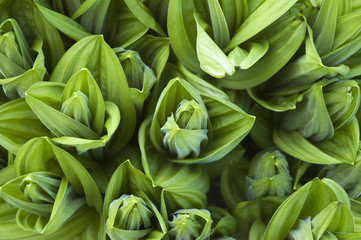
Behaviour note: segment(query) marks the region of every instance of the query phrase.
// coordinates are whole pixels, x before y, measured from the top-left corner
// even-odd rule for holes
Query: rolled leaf
[[[111,239],[138,239],[155,235],[159,235],[159,240],[166,232],[166,226],[164,221],[157,206],[160,206],[160,189],[152,186],[151,180],[140,171],[134,168],[128,160],[121,164],[114,173],[108,185],[104,202],[104,217],[106,220],[107,233]],[[164,205],[161,208],[165,210]]]
[[[88,68],[98,85],[105,100],[113,101],[119,108],[122,118],[117,131],[117,137],[114,144],[117,145],[118,149],[122,148],[130,139],[135,127],[135,110],[133,104],[129,104],[131,101],[129,89],[124,72],[118,59],[115,54],[105,42],[102,36],[93,36],[82,39],[72,46],[61,59],[51,76],[50,81],[66,83],[75,73],[84,68]],[[119,69],[116,71],[113,69]]]
[[[329,230],[331,232],[348,232],[352,233],[354,231],[353,218],[350,208],[350,202],[345,191],[334,181],[327,179],[320,180],[318,179],[314,179],[299,189],[293,194],[285,200],[277,210],[268,224],[266,231],[262,239],[272,239],[276,236],[280,239],[285,239],[289,234],[294,237],[300,234],[296,231],[303,231],[305,235],[308,227],[312,226],[312,236],[318,239],[324,234],[325,230]],[[303,224],[301,220],[297,226],[298,219],[307,221],[311,220],[311,224]]]
[[[99,88],[91,74],[87,69],[83,69],[72,76],[66,85],[59,83],[49,82],[38,84],[34,84],[27,92],[26,99],[28,104],[44,124],[56,137],[54,141],[71,146],[76,147],[79,153],[92,149],[103,147],[110,139],[117,128],[120,120],[120,115],[117,106],[113,103],[108,101],[104,101]],[[105,127],[107,133],[102,135]],[[47,115],[51,112],[52,116]]]
[[[0,25],[0,57],[2,62],[4,62],[0,70],[1,72],[0,82],[7,97],[11,99],[20,97],[24,97],[26,90],[34,83],[43,80],[46,71],[44,63],[44,55],[42,51],[42,47],[43,43],[40,39],[36,39],[31,49],[36,52],[37,56],[34,61],[31,55],[30,49],[19,25],[15,19],[8,19]]]
[[[342,128],[336,131],[334,135],[331,139],[318,142],[312,142],[303,137],[299,132],[295,131],[288,132],[280,129],[276,129],[273,134],[273,140],[281,150],[292,156],[308,163],[329,164],[336,164],[343,163],[354,164],[359,142],[359,127],[355,117],[353,120]]]
[[[179,78],[174,78],[163,91],[158,101],[151,127],[151,139],[154,146],[159,152],[166,153],[169,151],[164,146],[164,134],[161,129],[167,123],[167,118],[176,113],[178,105],[184,100],[193,100],[208,111],[209,121],[207,124],[208,134],[208,143],[201,149],[198,157],[192,158],[176,159],[171,155],[169,155],[172,161],[185,163],[210,162],[218,160],[231,150],[245,137],[253,123],[253,118],[234,105],[227,101],[208,95],[201,96],[189,83]],[[237,127],[238,131],[234,132],[230,129],[236,129]],[[197,144],[202,143],[203,138],[200,138],[201,141]],[[226,127],[230,130],[225,131]],[[197,121],[201,120],[199,117]],[[183,147],[181,144],[179,147]]]

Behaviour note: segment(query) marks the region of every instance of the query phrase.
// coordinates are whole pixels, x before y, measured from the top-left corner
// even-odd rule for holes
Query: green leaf
[[[312,30],[308,25],[308,35],[305,42],[306,49],[306,53],[297,59],[289,63],[268,81],[261,85],[248,90],[251,97],[261,105],[273,111],[284,111],[293,109],[296,107],[296,103],[300,101],[302,97],[301,92],[306,90],[317,80],[323,77],[331,78],[337,76],[344,75],[348,73],[350,69],[349,67],[345,65],[329,66],[324,64],[315,47],[313,40],[313,34]]]
[[[29,140],[36,137],[45,136],[49,136],[50,132],[48,131],[37,117],[32,111],[26,103],[24,98],[20,99],[13,100],[0,106],[0,144],[8,151],[13,154],[17,154],[18,150]]]
[[[145,25],[139,21],[139,19],[134,16],[127,6],[120,1],[110,1],[110,3],[103,27],[103,33],[108,44],[113,47],[120,47],[124,48],[141,37],[147,32],[149,28]]]
[[[359,128],[356,119],[354,119],[342,128],[336,131],[333,138],[315,143],[309,141],[296,131],[288,132],[278,129],[274,130],[273,139],[274,141],[280,149],[294,157],[306,162],[322,164],[336,164],[343,163],[354,164],[359,142]]]
[[[88,106],[89,104],[89,108],[92,118],[92,124],[91,128],[99,135],[101,134],[103,130],[105,109],[104,106],[104,101],[102,95],[98,86],[88,69],[83,69],[76,73],[70,78],[68,82],[65,86],[61,98],[61,105],[63,105],[66,100],[72,96],[73,92],[79,91],[83,93],[88,97],[89,101]]]
[[[238,223],[243,223],[237,225],[237,232],[238,236],[242,235],[243,237],[239,238],[243,240],[251,239],[251,234],[254,235],[253,231],[255,231],[257,226],[262,224],[258,223],[260,220],[264,223],[269,223],[270,219],[277,209],[286,198],[284,197],[278,197],[273,196],[269,197],[257,198],[252,201],[246,202],[244,201],[237,204],[233,211]],[[257,230],[262,230],[262,232],[257,233],[262,236],[265,230],[266,226],[262,226],[262,228]]]
[[[219,47],[221,49],[225,48],[229,42],[230,40],[230,35],[228,30],[228,26],[220,4],[219,1],[215,0],[207,0],[209,8],[211,21],[212,24],[213,36],[215,42]]]
[[[208,238],[211,234],[211,226],[213,221],[211,215],[209,211],[204,209],[180,209],[172,214],[173,218],[169,223],[170,227],[169,234],[172,238],[179,239],[191,239],[192,237],[200,240],[204,240]]]
[[[142,124],[139,131],[139,145],[142,156],[142,163],[144,171],[148,177],[152,180],[153,185],[163,189],[162,193],[168,210],[173,211],[180,208],[190,208],[195,207],[200,208],[204,208],[206,200],[205,192],[209,189],[209,180],[206,174],[201,168],[194,166],[180,165],[167,162],[163,160],[166,159],[164,155],[156,151],[153,146],[150,139],[150,130],[151,118],[147,118]]]
[[[143,24],[157,32],[160,36],[166,37],[167,35],[163,30],[162,28],[154,18],[154,17],[150,11],[144,3],[140,1],[136,0],[125,0],[125,2],[128,7],[135,17],[139,19]]]
[[[317,219],[317,215],[326,210],[327,206],[338,206],[338,202],[344,203],[346,211],[345,220],[350,217],[352,222],[352,215],[350,215],[350,203],[347,194],[337,183],[327,179],[320,180],[318,179],[314,179],[303,186],[294,193],[283,202],[274,214],[268,224],[263,239],[274,239],[275,237],[279,239],[285,239],[290,231],[296,223],[297,219],[305,219],[309,217]],[[343,221],[340,214],[335,217],[335,222]],[[321,224],[326,222],[324,221],[314,220]],[[349,223],[341,222],[341,225],[345,226]],[[331,224],[329,229],[331,229],[336,225]],[[326,214],[326,218],[330,220],[329,215]],[[318,218],[322,218],[320,214]],[[346,226],[352,228],[351,222],[351,226]]]
[[[306,24],[303,17],[301,16],[295,19],[294,17],[284,21],[286,22],[291,22],[282,29],[269,38],[269,48],[265,55],[251,67],[245,70],[236,71],[234,75],[225,77],[225,78],[219,80],[219,84],[224,87],[232,89],[244,89],[256,86],[267,80],[280,70],[291,58],[296,52],[302,43],[304,39],[306,31]]]
[[[253,104],[255,105],[251,108],[250,113],[251,114],[255,116],[256,120],[250,132],[250,135],[253,140],[259,147],[263,148],[270,147],[275,145],[273,142],[272,136],[273,134],[273,130],[275,126],[275,120],[272,112],[258,104]]]
[[[157,79],[152,70],[152,69],[147,66],[142,60],[138,52],[125,50],[121,48],[117,48],[113,50],[117,55],[121,63],[124,70],[131,93],[131,98],[136,108],[138,115],[142,111],[144,102],[148,97],[153,86],[156,83]]]
[[[322,60],[325,64],[330,65],[334,65],[343,63],[346,60],[353,55],[360,51],[361,47],[361,34],[358,35],[351,41],[330,52],[322,57]]]
[[[225,19],[226,19],[228,28],[231,35],[232,36],[236,31],[247,16],[248,12],[248,4],[247,0],[237,1],[239,0],[233,0],[230,4],[230,0],[221,0],[220,2]]]
[[[199,21],[195,15],[197,26],[197,37],[196,44],[198,61],[199,59],[201,69],[210,75],[217,78],[221,78],[226,75],[233,75],[235,71],[234,67],[232,63],[217,45],[208,35],[199,24]]]
[[[347,191],[348,195],[352,198],[356,198],[360,195],[361,191],[359,183],[358,185],[359,179],[358,174],[358,170],[361,166],[361,158],[360,151],[358,151],[354,165],[344,164],[340,164],[326,171],[326,173],[325,177],[326,177],[333,180],[337,182]]]
[[[256,63],[265,55],[269,48],[269,42],[267,41],[262,41],[261,43],[251,42],[250,43],[246,45],[249,50],[250,51],[246,51],[238,47],[236,47],[232,50],[228,56],[231,60],[232,61],[234,66],[239,66],[240,70],[248,69]]]
[[[80,24],[85,27],[88,31],[94,34],[100,34],[102,33],[102,29],[105,23],[104,23],[107,12],[111,1],[109,0],[95,0],[93,4],[86,10],[81,17]],[[78,8],[81,9],[82,5]],[[85,4],[85,2],[82,3]]]
[[[322,1],[322,4],[318,13],[315,21],[312,25],[312,29],[314,32],[315,40],[315,44],[317,51],[321,56],[329,52],[332,48],[335,34],[336,30],[336,26],[338,6],[339,1],[333,0],[328,1]]]
[[[12,208],[15,212],[11,212],[7,221],[1,221],[0,226],[0,232],[3,233],[0,237],[1,240],[6,240],[10,239],[17,240],[46,240],[50,238],[62,240],[75,239],[89,239],[94,240],[105,239],[105,234],[102,228],[101,218],[98,212],[89,208],[88,210],[83,212],[83,214],[79,214],[73,217],[72,220],[65,223],[60,230],[50,234],[41,234],[34,232],[30,231],[26,231],[19,227],[16,221],[16,209]],[[86,234],[92,231],[88,230],[96,230],[98,234],[92,235],[88,235]],[[7,205],[1,204],[1,209],[3,210],[10,207]],[[94,221],[89,225],[83,223],[88,221],[90,218]],[[102,236],[99,239],[98,236]],[[93,229],[89,228],[93,227]]]
[[[76,19],[77,18],[83,14],[93,5],[96,0],[85,0],[73,14],[71,17],[72,19]]]
[[[96,140],[65,136],[51,139],[55,142],[66,145],[75,147],[80,154],[91,149],[94,149],[94,153],[97,158],[101,157],[97,151],[98,150],[106,145],[110,141],[116,130],[119,124],[120,119],[120,115],[118,107],[113,103],[106,100],[104,104],[105,108],[105,121],[104,126],[106,130],[106,133]]]
[[[195,9],[194,2],[190,0],[185,1],[179,0],[170,0],[168,10],[168,33],[170,40],[171,45],[173,50],[181,63],[185,65],[190,70],[197,73],[201,73],[200,64],[197,57],[196,48],[196,44],[197,28],[196,23],[194,17]]]
[[[238,45],[239,45],[254,36],[275,21],[280,17],[294,5],[298,0],[280,0],[282,1],[276,0],[265,0],[257,9],[248,16],[238,29],[237,31],[231,39],[229,44],[223,51],[228,52]]]
[[[246,192],[244,191],[246,186],[246,176],[248,172],[249,165],[249,161],[243,157],[245,151],[243,148],[237,147],[229,154],[224,158],[231,158],[222,168],[221,181],[220,180],[221,185],[221,189],[222,197],[229,208],[234,209],[236,205],[242,201],[246,200]],[[242,177],[236,177],[238,176],[244,176]]]
[[[272,147],[263,150],[258,153],[252,158],[250,166],[248,172],[248,176],[246,177],[247,183],[246,189],[247,193],[247,197],[250,201],[251,199],[267,196],[284,196],[290,194],[292,189],[292,178],[289,171],[288,162],[285,155],[284,155],[276,148]]]
[[[46,72],[44,64],[44,56],[42,50],[42,44],[41,40],[37,39],[34,43],[32,49],[38,53],[38,55],[35,60],[33,67],[22,74],[18,76],[10,77],[3,80],[0,80],[0,84],[3,84],[3,88],[6,95],[10,98],[24,97],[27,90],[30,86],[36,82],[42,81]]]
[[[43,43],[43,49],[45,57],[45,63],[49,71],[53,69],[58,62],[61,57],[64,53],[64,46],[62,40],[58,31],[44,18],[39,10],[33,1],[29,0],[23,0],[19,1],[12,1],[6,8],[6,14],[10,17],[16,18],[21,28],[24,32],[25,37],[31,41],[37,38],[42,39]]]
[[[13,19],[9,19],[1,24],[0,29],[1,33],[0,42],[1,40],[0,58],[2,62],[6,63],[0,68],[1,72],[1,77],[0,82],[3,86],[3,90],[7,97],[14,99],[20,97],[24,97],[26,90],[34,83],[42,80],[46,72],[44,60],[44,55],[42,51],[43,42],[39,39],[35,39],[32,49],[34,51],[38,54],[34,62],[30,55],[30,49],[18,23]]]
[[[158,101],[152,123],[150,136],[153,144],[157,151],[164,153],[169,151],[164,148],[163,141],[164,135],[160,129],[166,122],[168,117],[175,113],[178,105],[181,101],[194,99],[197,103],[205,106],[208,112],[210,124],[208,122],[208,142],[201,151],[199,156],[194,158],[175,159],[170,156],[171,161],[185,163],[213,162],[220,159],[232,150],[246,135],[250,130],[254,122],[254,118],[244,112],[235,105],[225,100],[221,99],[216,96],[208,95],[200,96],[198,92],[187,82],[179,78],[175,78],[169,82],[168,86],[163,91]]]
[[[350,14],[343,15],[338,17],[337,22],[335,35],[334,42],[332,47],[332,51],[333,50],[348,42],[353,40],[359,33],[361,31],[361,27],[355,23],[361,21],[361,13],[352,13]],[[345,1],[340,1],[343,2]]]
[[[63,93],[64,84],[60,83],[48,82],[41,82],[33,85],[27,92],[26,95],[26,101],[33,111],[43,123],[54,135],[58,137],[65,136],[71,136],[80,138],[93,139],[97,139],[97,134],[89,128],[76,120],[61,112],[57,109],[51,106],[51,101],[50,104],[46,102],[47,98],[53,97],[58,98],[59,103],[62,91]],[[44,94],[43,96],[37,94]],[[41,101],[44,99],[46,101]]]
[[[34,0],[35,3],[41,13],[48,22],[65,34],[73,39],[77,41],[81,39],[86,37],[91,36],[84,27],[72,19],[60,13],[51,10],[46,7],[46,2],[43,0]]]
[[[144,35],[136,41],[130,44],[128,48],[137,51],[140,55],[144,63],[151,68],[157,77],[159,79],[168,60],[170,52],[170,45],[169,38],[161,37],[157,37],[150,35]]]

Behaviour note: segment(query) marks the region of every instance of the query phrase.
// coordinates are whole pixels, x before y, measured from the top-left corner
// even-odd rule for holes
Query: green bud
[[[14,207],[25,212],[31,213],[37,218],[38,216],[45,217],[50,217],[61,183],[61,181],[55,174],[44,172],[34,172],[16,178],[8,182],[1,187],[0,188],[0,196],[7,202]]]
[[[61,182],[62,181],[51,175],[35,172],[37,173],[32,173],[28,175],[24,178],[20,184],[20,190],[24,193],[24,197],[31,202],[41,204],[54,203],[56,196],[58,190]]]
[[[163,142],[164,146],[168,148],[171,154],[177,156],[178,159],[183,159],[190,155],[194,157],[199,156],[201,149],[202,143],[206,143],[208,140],[207,132],[208,133],[207,125],[208,117],[207,111],[204,106],[199,104],[193,100],[183,100],[178,106],[175,114],[175,118],[173,114],[169,117],[164,125],[161,130],[164,134]]]
[[[202,228],[201,224],[197,222],[194,215],[192,214],[178,214],[173,216],[173,220],[169,222],[170,228],[169,235],[173,237],[173,239],[178,240],[190,240],[195,239],[199,236],[202,229]]]
[[[179,240],[208,239],[211,233],[211,226],[213,221],[209,211],[204,209],[198,210],[200,209],[183,209],[179,210],[172,214],[174,218],[169,223],[170,228],[169,233],[170,239]]]
[[[125,51],[119,55],[119,59],[122,65],[125,75],[126,73],[127,80],[129,87],[134,88],[141,90],[143,89],[143,84],[144,78],[143,74],[145,66],[145,65],[142,61],[138,53],[134,51]]]
[[[7,32],[0,37],[0,43],[2,46],[2,53],[9,58],[15,63],[23,68],[29,67],[27,63],[23,61],[19,47],[16,42],[16,38],[14,32]],[[6,71],[2,71],[3,77],[12,77],[13,74],[9,75],[8,75]],[[14,74],[20,74],[24,72],[25,71],[21,71],[17,72],[14,72]]]
[[[208,114],[206,108],[202,105],[198,104],[196,101],[192,100],[182,100],[184,101],[180,102],[177,108],[175,116],[177,124],[181,127],[180,128],[195,130],[200,129],[207,129]]]
[[[127,50],[120,48],[115,48],[114,51],[118,58],[123,68],[130,91],[131,95],[131,99],[135,106],[138,114],[140,114],[143,108],[144,103],[149,96],[152,89],[157,80],[157,78],[154,73],[152,69],[143,62],[140,55],[137,51]]]
[[[70,117],[71,117],[85,125],[89,127],[90,128],[92,122],[92,118],[91,113],[89,107],[89,100],[87,96],[83,93],[80,91],[75,91],[77,92],[73,92],[72,96],[65,101],[62,105],[61,108],[61,112],[62,112]]]
[[[288,164],[286,157],[278,150],[275,148],[270,148],[266,149],[255,155],[251,161],[250,168],[248,174],[247,181],[248,185],[247,192],[247,196],[249,199],[253,199],[257,197],[270,196],[284,196],[292,191],[292,177],[290,176]]]
[[[154,215],[145,202],[142,198],[137,197],[133,195],[122,195],[119,199],[115,200],[111,203],[110,208],[111,210],[114,206],[118,206],[117,213],[115,219],[114,226],[120,229],[133,230],[140,230],[147,229],[151,228],[152,224],[151,220]]]
[[[13,99],[25,96],[25,92],[33,83],[42,81],[45,75],[46,71],[44,64],[44,56],[42,50],[43,41],[38,38],[33,39],[32,46],[30,49],[28,42],[23,33],[21,28],[15,19],[9,18],[0,24],[0,62],[2,63],[0,66],[0,85],[2,85],[2,91],[8,99]]]
[[[320,141],[332,138],[335,131],[351,121],[351,120],[356,113],[359,106],[360,99],[360,92],[358,84],[354,81],[349,80],[325,79],[312,85],[312,87],[304,93],[302,101],[296,105],[296,109],[286,113],[280,124],[281,128],[290,131],[298,130],[305,138],[307,138],[312,141]]]
[[[335,81],[328,85],[324,86],[323,94],[325,101],[326,106],[332,122],[336,129],[341,127],[345,124],[349,122],[350,120],[355,114],[359,106],[360,97],[359,96],[359,88],[358,84],[354,81],[348,80],[343,80],[341,81]]]

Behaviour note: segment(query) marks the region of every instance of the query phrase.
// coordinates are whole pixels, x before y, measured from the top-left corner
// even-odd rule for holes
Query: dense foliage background
[[[0,239],[25,240],[57,239],[92,240],[173,239],[177,240],[288,239],[298,240],[329,239],[361,239],[361,153],[359,145],[361,58],[361,0],[58,0],[1,0],[0,5],[0,216]]]

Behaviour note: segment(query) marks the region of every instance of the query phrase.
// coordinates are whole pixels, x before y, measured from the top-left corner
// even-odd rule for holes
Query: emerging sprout
[[[257,197],[270,196],[284,196],[291,192],[292,177],[290,175],[289,170],[288,163],[285,156],[281,152],[275,148],[266,149],[255,155],[251,162],[250,168],[248,174],[247,180],[248,184],[247,195],[249,199],[253,199]]]
[[[202,227],[200,223],[198,223],[193,214],[178,214],[173,216],[173,220],[169,222],[170,228],[169,235],[173,237],[174,239],[179,240],[189,240],[194,239],[198,237],[202,229]]]
[[[17,225],[23,230],[37,233],[46,234],[54,233],[67,223],[81,214],[85,208],[86,202],[84,198],[79,196],[65,177],[59,178],[56,174],[48,172],[33,172],[16,178],[3,185],[0,189],[0,196],[9,204],[17,209],[16,220]]]
[[[208,132],[207,128],[208,114],[205,106],[200,104],[193,100],[184,100],[179,103],[175,114],[175,118],[173,114],[169,117],[164,125],[161,130],[164,134],[163,145],[168,148],[172,155],[176,155],[178,159],[183,159],[191,154],[194,157],[198,157],[200,153],[202,143],[207,142],[208,140],[207,132]]]
[[[91,127],[92,118],[90,110],[88,104],[89,104],[89,100],[87,96],[82,92],[80,91],[76,91],[62,104],[61,108],[61,112],[71,117],[89,127]]]
[[[173,213],[173,217],[172,221],[169,221],[170,228],[169,233],[170,239],[179,240],[185,240],[200,239],[198,240],[208,239],[211,234],[211,230],[212,220],[211,215],[209,211],[204,209],[183,209],[177,211]]]
[[[151,219],[154,214],[149,209],[143,199],[140,198],[133,195],[124,195],[111,203],[110,208],[113,211],[117,207],[118,209],[116,213],[114,225],[121,229],[136,230],[148,229],[151,228]]]
[[[359,87],[355,81],[347,80],[343,80],[339,81],[335,79],[331,80],[324,79],[312,85],[312,87],[304,93],[302,101],[298,104],[295,110],[287,112],[281,123],[282,128],[288,131],[298,130],[305,138],[307,138],[312,141],[320,141],[332,138],[336,130],[350,122],[357,110],[359,105]]]
[[[8,19],[0,24],[0,58],[2,63],[0,67],[0,84],[2,85],[3,91],[8,98],[13,99],[21,97],[24,97],[26,90],[34,83],[42,80],[46,72],[44,64],[44,56],[42,50],[42,41],[39,39],[35,39],[31,48],[30,47],[18,23],[15,19]],[[38,54],[34,58],[34,52]]]
[[[40,173],[34,173],[28,175],[22,180],[20,184],[20,189],[22,193],[23,191],[24,196],[27,200],[36,204],[46,204],[48,203],[53,204],[61,181],[53,176]]]

